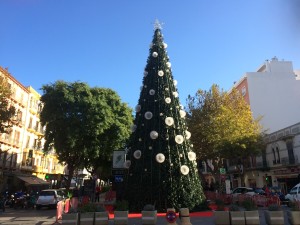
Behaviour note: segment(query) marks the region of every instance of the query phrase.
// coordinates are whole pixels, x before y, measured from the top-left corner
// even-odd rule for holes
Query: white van
[[[298,184],[291,189],[289,193],[285,196],[286,199],[290,201],[294,201],[296,200],[300,201],[300,183]]]

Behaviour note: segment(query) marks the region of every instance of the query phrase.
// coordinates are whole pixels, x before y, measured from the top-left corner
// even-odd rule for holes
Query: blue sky
[[[0,66],[8,68],[10,73],[25,86],[31,86],[39,91],[42,85],[52,83],[58,80],[64,80],[69,82],[82,81],[92,86],[111,88],[119,94],[123,102],[127,102],[132,108],[137,104],[140,92],[144,70],[149,52],[149,45],[153,36],[153,24],[156,18],[163,22],[163,32],[165,41],[168,45],[168,53],[172,66],[173,76],[178,82],[178,88],[181,102],[184,106],[188,94],[194,95],[198,89],[208,90],[214,82],[226,90],[231,88],[234,81],[238,81],[244,73],[254,71],[267,59],[277,56],[279,60],[293,61],[294,69],[300,69],[300,59],[299,55],[300,43],[300,1],[294,0],[192,0],[188,1],[170,0],[87,0],[0,0],[0,24],[1,28],[0,37]]]

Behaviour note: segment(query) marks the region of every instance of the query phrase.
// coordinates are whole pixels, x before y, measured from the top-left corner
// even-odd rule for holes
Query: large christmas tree
[[[191,134],[188,130],[185,120],[185,112],[180,104],[177,87],[177,81],[173,79],[170,61],[166,51],[167,45],[163,40],[160,23],[156,22],[154,32],[153,40],[150,46],[149,55],[144,73],[143,83],[138,104],[135,109],[136,113],[134,124],[132,128],[132,135],[128,146],[128,150],[124,166],[128,169],[125,186],[126,185],[125,199],[129,201],[130,210],[135,211],[140,211],[144,205],[149,204],[155,205],[158,210],[163,211],[167,208],[173,207],[177,209],[184,207],[192,209],[196,205],[200,203],[204,200],[204,196],[197,169],[196,157],[190,139]]]

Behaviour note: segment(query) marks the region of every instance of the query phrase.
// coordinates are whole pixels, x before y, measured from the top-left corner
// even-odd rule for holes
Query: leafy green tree
[[[202,160],[210,159],[214,161],[214,166],[217,168],[223,165],[223,159],[242,158],[256,155],[260,152],[263,145],[262,139],[263,135],[262,128],[259,123],[259,119],[253,119],[251,111],[249,106],[243,98],[243,96],[235,89],[231,90],[231,92],[226,92],[220,89],[217,85],[213,85],[209,91],[198,90],[194,97],[189,96],[187,100],[188,116],[188,120],[187,120],[189,128],[193,133],[192,140],[198,156]]]
[[[14,123],[16,110],[14,106],[10,104],[10,100],[9,99],[11,96],[11,90],[6,77],[4,75],[0,75],[0,133],[9,133],[9,129],[13,126]]]
[[[105,162],[111,158],[113,149],[123,146],[129,134],[130,126],[132,121],[131,110],[126,104],[121,103],[120,99],[116,93],[110,89],[100,88],[90,88],[87,84],[79,82],[69,83],[62,81],[58,81],[53,84],[42,86],[43,93],[41,100],[43,104],[43,108],[41,114],[41,119],[42,125],[46,125],[45,137],[46,141],[44,147],[45,151],[49,151],[54,147],[60,161],[68,165],[69,172],[68,187],[73,176],[74,170],[86,167],[93,172],[100,166],[103,161]]]
[[[126,179],[126,189],[124,198],[129,201],[130,210],[135,211],[140,211],[144,205],[149,204],[155,205],[158,210],[163,211],[170,207],[178,208],[187,207],[191,209],[196,205],[200,204],[205,198],[203,192],[197,169],[192,143],[190,141],[190,133],[187,129],[185,118],[185,112],[180,104],[178,96],[177,81],[173,79],[171,64],[166,49],[167,45],[163,41],[161,30],[158,25],[155,30],[149,53],[147,64],[145,68],[143,82],[138,103],[136,107],[136,114],[132,130],[133,132],[128,147],[128,152],[124,166],[129,169]]]

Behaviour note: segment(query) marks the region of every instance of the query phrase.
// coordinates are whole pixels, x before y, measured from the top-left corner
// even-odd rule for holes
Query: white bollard
[[[190,221],[189,209],[187,208],[181,208],[180,211],[180,215],[181,225],[192,225]]]

